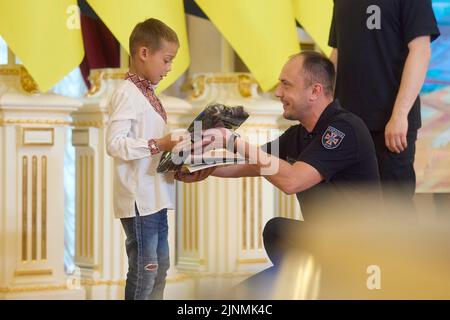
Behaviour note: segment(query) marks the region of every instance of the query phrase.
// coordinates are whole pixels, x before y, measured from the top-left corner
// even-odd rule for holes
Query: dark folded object
[[[202,130],[204,130],[223,127],[232,130],[237,129],[249,116],[242,106],[238,106],[232,107],[221,104],[210,104],[195,118],[187,129],[190,134],[191,132],[191,141],[194,142],[201,138],[201,132],[195,132],[195,134],[199,136],[194,136],[194,123],[201,120]],[[172,153],[165,151],[162,156],[159,164],[157,168],[157,173],[162,173],[170,171],[178,171],[184,163],[176,164],[172,161]],[[184,160],[187,158],[188,154],[184,155],[181,154],[176,158]]]

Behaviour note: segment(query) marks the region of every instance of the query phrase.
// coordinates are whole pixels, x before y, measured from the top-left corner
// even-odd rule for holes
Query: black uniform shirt
[[[361,117],[371,131],[384,131],[385,126],[390,118],[400,85],[403,70],[407,56],[409,52],[408,43],[418,36],[430,35],[432,41],[439,36],[439,31],[431,4],[431,0],[335,0],[332,23],[330,31],[329,45],[338,49],[338,64],[335,97],[339,99],[344,107]],[[418,96],[408,116],[410,129],[417,129],[421,126],[420,107],[420,101]]]
[[[369,131],[361,119],[340,106],[339,100],[334,100],[324,111],[318,120],[312,132],[308,132],[301,124],[291,127],[277,139],[265,145],[263,149],[272,154],[277,156],[277,146],[279,158],[291,163],[298,161],[304,162],[312,166],[326,179],[314,187],[297,194],[303,214],[307,216],[310,210],[319,202],[325,202],[335,197],[345,202],[353,202],[363,186],[370,186],[376,193],[373,197],[379,197],[379,176],[374,146]]]

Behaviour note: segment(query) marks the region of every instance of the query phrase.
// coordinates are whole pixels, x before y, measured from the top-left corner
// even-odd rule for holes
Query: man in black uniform
[[[416,179],[414,169],[415,143],[421,122],[419,93],[424,81],[430,57],[430,42],[438,37],[439,33],[430,0],[335,0],[332,23],[330,32],[329,45],[334,48],[331,58],[337,68],[335,95],[347,109],[361,118],[370,130],[376,151],[381,181],[384,195],[400,199],[408,210],[413,209],[412,198],[415,192]]]
[[[361,119],[341,107],[339,101],[333,99],[335,72],[332,62],[321,54],[314,52],[303,52],[292,57],[285,65],[280,75],[280,82],[275,93],[283,104],[284,111],[283,116],[287,119],[301,122],[290,128],[277,139],[260,148],[250,144],[225,129],[211,129],[204,132],[204,141],[211,142],[209,146],[221,148],[234,138],[234,149],[248,160],[249,164],[235,165],[208,169],[191,174],[177,174],[176,179],[186,182],[200,181],[210,175],[222,177],[262,176],[287,194],[297,194],[305,221],[314,222],[327,220],[336,214],[336,199],[349,210],[349,205],[354,204],[367,189],[361,187],[371,187],[371,196],[377,197],[379,190],[379,178],[374,146],[368,130]],[[280,264],[284,256],[293,250],[304,249],[306,245],[301,239],[305,223],[296,220],[283,218],[274,218],[266,224],[263,235],[266,252],[276,267]],[[317,203],[327,203],[320,211],[315,210]]]

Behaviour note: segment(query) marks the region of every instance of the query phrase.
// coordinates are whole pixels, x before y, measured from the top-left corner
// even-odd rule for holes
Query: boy
[[[129,72],[112,96],[110,102],[110,116],[107,130],[106,145],[108,154],[114,158],[114,207],[115,217],[120,219],[126,235],[126,249],[129,267],[126,281],[125,300],[162,299],[169,262],[167,209],[173,208],[174,183],[172,173],[158,174],[156,170],[162,151],[171,151],[176,142],[172,141],[167,128],[167,116],[164,108],[154,93],[154,87],[171,69],[172,60],[175,58],[179,45],[178,37],[172,29],[158,19],[149,19],[136,25],[130,36],[129,42],[131,58]]]

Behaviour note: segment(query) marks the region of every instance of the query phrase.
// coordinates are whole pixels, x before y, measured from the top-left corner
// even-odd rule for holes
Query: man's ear
[[[312,91],[311,98],[310,96],[311,101],[316,101],[322,93],[323,92],[323,88],[321,84],[319,83],[315,83],[312,87]]]

